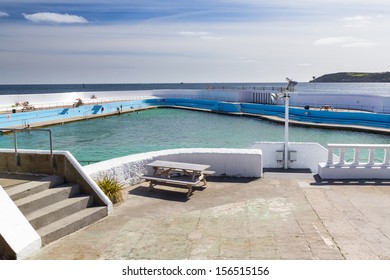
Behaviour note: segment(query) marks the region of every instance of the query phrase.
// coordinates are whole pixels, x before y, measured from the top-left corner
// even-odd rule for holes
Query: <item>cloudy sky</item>
[[[200,82],[284,82],[286,76],[301,82],[309,81],[313,77],[332,72],[351,71],[377,72],[389,70],[390,52],[390,2],[383,0],[193,0],[73,0],[66,1],[53,0],[0,0],[0,84],[57,83],[125,83]]]

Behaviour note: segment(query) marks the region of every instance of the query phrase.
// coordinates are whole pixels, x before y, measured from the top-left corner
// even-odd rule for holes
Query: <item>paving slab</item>
[[[322,184],[311,174],[301,174],[266,172],[263,178],[258,179],[244,178],[210,178],[206,188],[196,189],[190,199],[185,198],[185,194],[162,189],[149,193],[147,189],[148,183],[129,186],[124,190],[125,199],[123,203],[114,206],[114,213],[90,226],[46,246],[28,258],[41,260],[60,259],[150,259],[158,260],[187,259],[205,260],[210,259],[271,259],[282,260],[287,259],[308,260],[375,259],[390,259],[389,221],[390,187],[379,184],[370,184],[354,185],[347,182],[342,185]]]

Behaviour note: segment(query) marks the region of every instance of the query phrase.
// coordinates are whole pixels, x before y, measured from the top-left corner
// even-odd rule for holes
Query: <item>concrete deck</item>
[[[255,180],[230,178],[223,180],[210,178],[206,189],[198,188],[188,201],[185,196],[185,189],[182,193],[174,192],[172,188],[161,189],[151,193],[147,191],[148,184],[144,183],[125,189],[125,201],[114,208],[114,214],[107,217],[90,226],[45,247],[29,258],[38,260],[57,259],[200,259],[280,259],[329,259],[333,260],[346,259],[362,259],[367,260],[390,259],[390,182],[317,182],[312,174],[265,172],[264,178]]]

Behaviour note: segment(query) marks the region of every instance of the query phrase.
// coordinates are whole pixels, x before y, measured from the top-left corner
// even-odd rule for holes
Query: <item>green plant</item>
[[[99,180],[97,180],[97,184],[109,199],[114,203],[122,202],[123,201],[122,190],[123,185],[119,183],[115,178],[109,177],[106,175],[103,179]]]

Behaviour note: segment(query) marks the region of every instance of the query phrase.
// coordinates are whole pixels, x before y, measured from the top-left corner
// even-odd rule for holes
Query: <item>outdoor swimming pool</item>
[[[49,126],[53,132],[54,150],[69,150],[82,165],[137,153],[175,148],[201,147],[208,148],[246,148],[257,141],[273,141],[280,142],[284,141],[284,126],[276,123],[255,118],[216,114],[196,111],[176,109],[154,109],[143,111],[58,125]],[[347,131],[335,129],[304,128],[291,126],[290,131],[290,141],[299,142],[317,142],[324,146],[329,143],[389,144],[390,136],[370,133]],[[18,147],[22,149],[49,149],[48,134],[32,131],[28,133],[18,133]],[[0,138],[0,148],[13,148],[13,134],[2,134]]]

